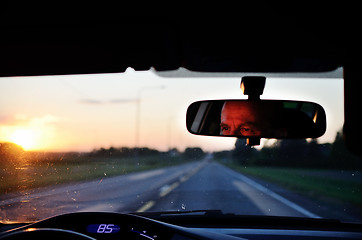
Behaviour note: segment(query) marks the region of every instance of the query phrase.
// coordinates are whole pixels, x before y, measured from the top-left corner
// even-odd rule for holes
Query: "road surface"
[[[318,218],[319,216],[309,211],[290,201],[278,194],[264,187],[256,182],[217,163],[211,163],[199,170],[199,172],[185,181],[180,183],[173,191],[166,196],[154,202],[153,206],[150,207],[149,211],[184,210],[213,209],[221,209],[225,213],[233,213],[247,215],[270,215],[285,216],[308,217],[313,217]]]
[[[316,205],[307,201],[293,201],[293,194],[285,190],[277,191],[265,185],[217,163],[205,160],[184,165],[113,177],[70,185],[66,185],[49,188],[36,189],[16,195],[0,196],[0,220],[12,220],[12,215],[23,216],[23,219],[18,217],[16,221],[33,221],[63,213],[79,211],[111,211],[122,212],[145,211],[196,210],[219,209],[226,213],[233,213],[247,215],[267,215],[323,218]]]

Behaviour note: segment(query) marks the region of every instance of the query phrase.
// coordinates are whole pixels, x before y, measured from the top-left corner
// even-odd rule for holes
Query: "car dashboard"
[[[86,212],[82,213],[74,213],[56,216],[51,218],[13,229],[4,230],[12,226],[2,226],[0,235],[0,239],[39,239],[43,238],[56,239],[161,239],[177,240],[208,239],[318,239],[362,239],[361,224],[349,224],[330,221],[318,220],[307,220],[305,227],[299,227],[281,228],[280,222],[284,221],[288,221],[288,218],[275,218],[274,223],[279,222],[274,228],[265,225],[265,221],[272,221],[273,218],[260,218],[250,217],[250,223],[245,225],[247,218],[225,217],[183,216],[181,218],[173,216],[151,218],[133,214],[109,213],[94,213]],[[262,226],[258,228],[253,226],[258,220]],[[290,223],[301,221],[290,218]],[[313,225],[314,221],[315,229],[306,226]],[[231,226],[228,222],[234,222]],[[241,221],[235,222],[238,218]],[[244,224],[244,228],[239,226]]]

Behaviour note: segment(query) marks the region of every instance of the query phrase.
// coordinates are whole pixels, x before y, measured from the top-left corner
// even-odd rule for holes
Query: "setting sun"
[[[29,116],[25,114],[18,114],[18,113],[8,117],[9,120],[4,124],[0,124],[0,142],[11,142],[16,144],[20,146],[25,150],[29,151],[29,150],[33,151],[53,149],[59,144],[58,138],[56,137],[58,134],[56,124],[58,123],[59,119],[55,116],[48,114],[37,116]]]
[[[24,150],[28,150],[33,148],[36,144],[36,135],[33,130],[27,129],[18,129],[11,135],[10,140],[14,143],[20,145]]]

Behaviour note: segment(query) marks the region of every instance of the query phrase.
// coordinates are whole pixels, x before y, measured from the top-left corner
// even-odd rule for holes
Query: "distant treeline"
[[[19,162],[30,162],[34,163],[37,162],[67,162],[101,161],[105,161],[108,159],[114,160],[118,158],[120,159],[137,158],[145,158],[149,157],[154,159],[167,160],[173,159],[180,160],[197,160],[201,159],[205,156],[205,152],[200,147],[191,147],[187,148],[182,152],[175,148],[168,151],[161,151],[154,149],[143,147],[145,148],[134,148],[122,147],[118,148],[114,147],[95,149],[90,152],[54,152],[32,151],[25,151],[19,146],[13,143],[0,143],[0,164],[11,165],[13,164],[18,165]]]
[[[182,157],[188,159],[199,159],[204,157],[205,153],[201,148],[197,147],[191,147],[187,148],[182,152],[181,152],[175,148],[168,150],[170,151],[163,152],[155,149],[145,148],[147,147],[141,148],[133,148],[123,147],[119,148],[111,147],[107,149],[104,148],[96,149],[89,153],[88,156],[93,157],[126,157],[124,158],[135,157],[153,156],[157,156],[164,155],[162,156]]]
[[[317,140],[315,139],[308,141],[304,139],[287,139],[279,140],[271,146],[265,147],[259,150],[248,146],[246,146],[246,139],[237,139],[234,150],[214,153],[214,157],[223,161],[232,161],[235,163],[246,166],[275,166],[292,167],[315,168],[346,169],[362,169],[362,157],[351,154],[345,147],[341,133],[337,133],[336,137],[333,143],[319,144]]]

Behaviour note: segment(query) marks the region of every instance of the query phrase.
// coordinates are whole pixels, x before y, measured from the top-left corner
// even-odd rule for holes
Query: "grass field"
[[[333,175],[333,171],[337,172],[337,170],[295,169],[291,168],[269,167],[250,167],[240,166],[232,164],[228,164],[228,166],[247,175],[253,176],[279,185],[286,188],[303,194],[315,199],[321,199],[334,201],[347,202],[356,206],[362,209],[362,181],[357,181],[352,178],[341,177],[337,174]]]

